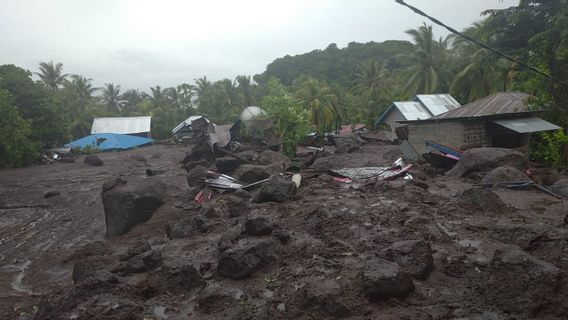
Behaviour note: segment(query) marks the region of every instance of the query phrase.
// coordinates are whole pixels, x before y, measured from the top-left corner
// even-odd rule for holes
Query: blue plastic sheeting
[[[120,149],[124,150],[143,145],[150,143],[154,141],[153,139],[146,138],[128,135],[118,134],[103,133],[99,134],[95,134],[84,137],[77,140],[73,141],[65,146],[73,148],[78,147],[83,148],[89,146],[96,148],[100,150],[113,150]]]

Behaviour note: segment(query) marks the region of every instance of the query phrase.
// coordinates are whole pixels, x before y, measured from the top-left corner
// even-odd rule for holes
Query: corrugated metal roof
[[[407,120],[412,120],[427,119],[433,116],[420,102],[412,101],[408,101],[406,102],[394,102],[395,107],[400,111]]]
[[[151,128],[151,116],[141,116],[139,117],[110,117],[94,118],[92,127],[91,134],[109,133],[124,134],[130,134],[150,132]]]
[[[468,104],[464,106],[433,117],[431,119],[440,119],[461,118],[478,117],[502,114],[525,112],[529,111],[526,102],[530,95],[522,92],[501,92],[489,96]]]
[[[417,95],[414,100],[420,102],[428,109],[431,114],[435,116],[461,107],[461,104],[456,100],[449,94],[425,94],[423,95]]]
[[[502,120],[497,120],[493,122],[506,128],[514,131],[520,133],[525,133],[555,130],[561,129],[561,127],[548,122],[540,118],[536,117],[531,117],[529,118],[510,119]]]
[[[193,121],[203,117],[204,116],[191,116],[189,117],[178,125],[172,130],[172,134],[174,134],[186,126],[191,126],[191,124]]]

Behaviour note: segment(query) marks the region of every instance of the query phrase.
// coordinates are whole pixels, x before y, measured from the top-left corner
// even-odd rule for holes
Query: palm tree
[[[238,84],[238,90],[241,95],[242,95],[244,104],[246,106],[250,106],[255,104],[254,98],[252,92],[253,85],[250,76],[239,75],[241,76],[237,76],[236,80]]]
[[[207,79],[206,75],[204,77],[196,79],[195,80],[196,85],[195,85],[198,98],[204,96],[208,93],[212,86],[211,82],[207,80]]]
[[[466,65],[464,69],[456,75],[449,91],[456,96],[461,97],[468,102],[475,101],[499,90],[500,84],[500,73],[497,69],[497,57],[488,50],[482,48],[474,53],[471,57],[470,63]]]
[[[221,82],[221,86],[224,98],[224,106],[226,111],[230,110],[234,113],[238,114],[244,107],[239,105],[239,99],[237,88],[237,82],[229,79],[222,79]]]
[[[444,66],[446,55],[446,41],[435,41],[431,26],[425,24],[417,29],[412,29],[405,32],[413,38],[415,45],[415,51],[405,57],[409,66],[402,74],[406,84],[404,90],[405,94],[409,96],[419,93],[427,94],[438,92],[445,84],[446,73]]]
[[[58,91],[60,86],[64,84],[65,79],[68,75],[62,73],[62,67],[63,67],[62,63],[53,63],[53,61],[48,62],[50,63],[42,62],[39,64],[39,68],[40,72],[34,74],[39,76],[41,80],[50,90],[54,91]]]
[[[87,101],[91,99],[94,92],[100,89],[93,87],[91,83],[92,79],[84,77],[80,75],[70,75],[71,80],[65,79],[64,83],[64,87],[69,90],[76,95],[79,100],[83,101]]]
[[[106,83],[104,88],[102,90],[102,100],[109,109],[120,113],[122,110],[123,102],[122,98],[120,94],[120,85],[115,85],[112,83]]]
[[[365,108],[366,112],[366,117],[371,125],[373,120],[380,112],[380,107],[385,104],[392,97],[392,81],[386,68],[385,64],[375,60],[370,60],[364,64],[360,72],[356,73],[355,85],[351,90],[363,95],[366,100],[366,104]]]
[[[161,86],[157,85],[158,86],[152,87],[150,88],[151,92],[151,94],[145,94],[146,98],[148,98],[151,102],[155,109],[156,108],[162,107],[167,104],[167,97],[166,93],[167,89],[166,90],[162,90]]]
[[[304,105],[307,110],[311,112],[311,121],[321,134],[323,133],[333,126],[335,117],[336,116],[333,102],[335,98],[329,87],[314,79],[308,79],[302,83],[295,94],[299,102]]]

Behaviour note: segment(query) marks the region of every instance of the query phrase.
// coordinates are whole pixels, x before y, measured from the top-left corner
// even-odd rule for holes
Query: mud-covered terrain
[[[74,162],[0,171],[0,319],[9,319],[465,319],[565,319],[568,312],[568,232],[564,220],[568,212],[568,201],[534,190],[488,189],[474,186],[486,172],[470,173],[467,179],[445,175],[427,165],[416,165],[409,171],[415,179],[384,181],[370,179],[348,183],[335,181],[330,175],[312,170],[303,172],[302,184],[286,202],[260,201],[259,189],[217,194],[200,206],[193,200],[199,188],[188,186],[187,172],[180,163],[189,147],[156,145],[136,150],[98,154],[104,166],[87,166],[81,157]],[[119,196],[140,188],[143,209],[158,207],[147,221],[131,228],[127,233],[107,238],[102,196],[104,183],[108,211],[122,207]],[[327,157],[342,167],[388,166],[401,155],[397,146],[369,144]],[[146,176],[147,168],[166,170],[162,175]],[[274,182],[276,186],[287,186],[288,176]],[[330,165],[319,161],[313,167]]]

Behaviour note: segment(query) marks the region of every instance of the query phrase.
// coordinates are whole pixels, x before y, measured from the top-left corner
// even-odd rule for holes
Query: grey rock
[[[234,171],[241,165],[241,161],[235,158],[230,156],[225,156],[227,157],[217,158],[215,161],[215,165],[218,171],[224,174],[228,174],[233,172]]]
[[[550,190],[557,194],[562,196],[568,198],[568,179],[561,179],[563,180],[559,180],[550,186]]]
[[[273,260],[275,256],[272,239],[241,239],[235,246],[221,253],[218,263],[217,270],[218,275],[235,280],[244,279],[249,277]]]
[[[486,172],[501,166],[508,165],[523,171],[528,167],[528,159],[521,153],[510,149],[498,148],[474,148],[465,151],[460,159],[452,169],[446,172],[446,175],[457,177],[466,177],[470,174],[480,172]]]
[[[233,173],[233,177],[238,180],[245,183],[253,183],[270,177],[269,169],[265,166],[252,165],[248,164],[243,164]]]
[[[262,165],[267,165],[284,163],[285,166],[290,165],[291,161],[288,157],[281,153],[270,150],[266,150],[262,152],[261,152],[256,162]]]
[[[519,170],[513,167],[507,165],[494,169],[485,175],[481,182],[483,184],[493,184],[502,182],[525,181],[532,181],[529,177]]]
[[[324,171],[342,168],[342,164],[340,158],[336,156],[327,156],[329,157],[320,158],[316,159],[312,166],[313,169],[318,170]]]
[[[393,297],[404,298],[414,291],[414,285],[410,277],[402,271],[398,264],[381,259],[375,258],[365,262],[364,266],[360,274],[360,278],[363,292],[370,301],[377,301],[386,300]]]
[[[103,166],[103,162],[98,156],[94,155],[87,155],[84,160],[84,163],[91,166]]]
[[[159,269],[154,271],[148,275],[147,284],[148,282],[149,291],[157,295],[167,292],[171,294],[187,294],[202,288],[206,287],[206,282],[199,273],[193,266],[186,264],[167,264],[169,265],[164,265]]]
[[[146,185],[134,186],[116,181],[112,183],[103,185],[102,200],[105,214],[106,232],[106,237],[114,237],[126,233],[134,226],[148,221],[152,216],[156,209],[163,205],[164,201],[166,186],[161,182],[154,182]]]
[[[251,217],[253,218],[248,218],[244,224],[244,233],[249,235],[256,236],[271,235],[273,227],[271,222],[267,218],[263,217]]]
[[[186,177],[188,185],[191,186],[203,186],[204,184],[204,179],[207,175],[208,171],[208,169],[204,166],[200,164],[193,168],[189,171]]]
[[[72,274],[72,278],[75,283],[81,282],[82,281],[100,271],[109,271],[112,267],[110,258],[101,256],[92,256],[81,260],[74,264]]]
[[[429,243],[423,240],[409,240],[405,241],[399,241],[392,244],[389,248],[385,250],[385,256],[387,260],[395,262],[398,264],[403,272],[419,280],[426,280],[434,268],[434,261],[432,255],[432,249]]]
[[[295,197],[297,187],[292,181],[285,178],[277,174],[272,176],[271,176],[269,180],[262,184],[258,192],[252,202],[258,203],[269,202],[277,202],[281,203],[290,200],[294,195]]]
[[[486,212],[501,213],[505,212],[509,209],[507,205],[503,202],[497,194],[491,190],[486,188],[477,187],[473,187],[464,191],[459,197],[458,201],[462,205]]]

